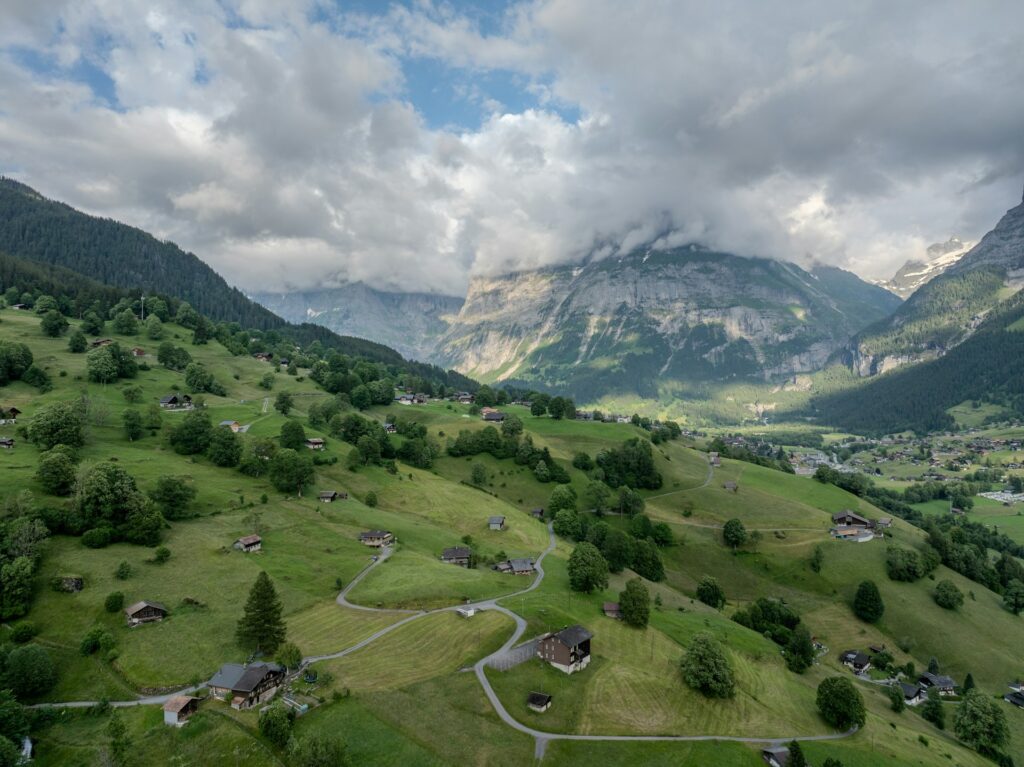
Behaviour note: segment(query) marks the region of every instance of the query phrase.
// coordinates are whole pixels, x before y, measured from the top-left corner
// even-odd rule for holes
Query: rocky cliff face
[[[763,380],[816,370],[862,326],[891,312],[900,300],[842,270],[823,268],[810,273],[792,264],[707,251],[696,246],[669,251],[638,251],[625,257],[587,264],[473,279],[463,308],[438,345],[437,360],[483,380],[538,382],[570,390],[578,397],[590,399],[615,391],[652,397],[667,382],[720,380],[742,378]]]
[[[461,298],[419,293],[401,293],[376,290],[362,283],[351,283],[338,288],[283,294],[262,293],[253,295],[253,299],[279,316],[294,322],[311,322],[322,325],[336,332],[371,340],[390,346],[407,358],[423,361],[432,361],[436,340],[448,329],[448,320],[458,314],[463,302]]]
[[[991,231],[939,275],[918,289],[891,317],[866,329],[858,335],[845,354],[846,360],[854,371],[863,376],[875,375],[905,365],[939,357],[971,336],[990,313],[1024,286],[1024,202],[1008,211]]]

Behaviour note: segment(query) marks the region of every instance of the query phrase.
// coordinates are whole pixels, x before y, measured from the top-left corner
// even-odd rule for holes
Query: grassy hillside
[[[356,541],[360,530],[383,527],[398,535],[397,551],[351,590],[350,601],[367,607],[429,609],[517,592],[530,580],[443,565],[438,554],[468,536],[480,555],[537,556],[548,543],[547,531],[528,511],[547,504],[553,488],[510,459],[438,457],[431,469],[344,468],[350,446],[310,426],[305,411],[327,396],[306,378],[278,373],[270,397],[283,388],[295,393],[296,409],[286,418],[263,404],[269,393],[257,385],[269,367],[249,357],[232,357],[217,343],[187,348],[227,388],[225,397],[205,396],[213,422],[231,418],[251,426],[241,439],[274,438],[289,419],[328,441],[324,459],[303,497],[277,492],[269,482],[171,451],[166,433],[181,413],[164,413],[162,430],[129,443],[120,425],[127,403],[119,386],[87,383],[84,356],[69,353],[66,340],[43,338],[35,316],[0,310],[0,339],[25,341],[55,386],[45,395],[21,382],[0,388],[0,406],[23,410],[18,426],[0,426],[0,435],[17,439],[15,449],[0,451],[0,507],[29,490],[33,506],[68,504],[46,493],[34,477],[40,453],[18,433],[45,403],[89,397],[91,414],[81,467],[115,459],[147,491],[163,476],[176,476],[196,489],[195,518],[170,522],[162,537],[172,557],[157,565],[153,549],[124,543],[93,550],[71,535],[51,537],[37,573],[29,620],[57,664],[58,682],[43,701],[123,700],[141,691],[175,688],[206,680],[221,663],[246,660],[233,635],[249,588],[261,569],[271,576],[283,603],[289,636],[306,656],[334,653],[365,640],[409,614],[339,607],[336,593],[370,563],[370,551]],[[587,596],[570,590],[566,564],[573,544],[562,540],[545,561],[546,578],[537,590],[500,601],[527,621],[526,638],[579,621],[594,632],[594,662],[582,673],[566,677],[534,660],[506,672],[487,672],[506,709],[521,722],[554,733],[798,736],[829,732],[814,707],[815,687],[827,675],[848,673],[836,663],[838,651],[881,641],[921,669],[933,654],[958,683],[969,670],[985,692],[996,694],[1020,671],[1018,637],[1022,620],[1003,610],[996,596],[942,568],[936,573],[975,595],[956,613],[940,610],[931,599],[932,582],[893,583],[884,576],[884,543],[840,544],[828,538],[829,513],[847,507],[878,517],[880,512],[835,487],[729,460],[709,478],[705,457],[680,441],[654,446],[654,460],[663,488],[645,492],[649,517],[669,524],[678,543],[661,551],[667,578],[648,587],[661,599],[646,630],[634,629],[603,617],[600,604],[617,598],[631,572],[613,575],[608,589]],[[486,610],[468,621],[448,612],[415,618],[347,656],[314,664],[333,679],[311,690],[325,702],[297,721],[296,730],[342,733],[355,764],[530,764],[534,739],[501,723],[467,666],[501,646],[514,628],[509,617]],[[162,725],[158,706],[122,711],[140,765],[165,764],[168,752],[198,764],[244,758],[246,764],[290,764],[290,757],[257,734],[257,712],[236,712],[211,700],[192,724],[174,732]],[[807,747],[817,764],[833,755],[848,765],[986,764],[914,712],[891,713],[883,689],[858,683],[870,711],[867,728],[852,738]],[[550,742],[545,764],[758,764],[757,748],[737,743]],[[787,671],[775,643],[729,619],[758,596],[783,596],[831,651],[803,676]],[[38,764],[94,764],[105,745],[108,713],[62,712],[36,726]],[[511,407],[537,445],[566,467],[577,451],[595,454],[645,433],[632,426],[532,418],[525,409]],[[695,633],[708,630],[721,640],[736,671],[737,695],[727,701],[706,700],[682,684],[676,665]],[[400,409],[442,444],[460,430],[483,428],[464,405],[431,404]],[[103,605],[112,591],[165,603],[172,613],[161,623],[130,629]],[[876,580],[888,608],[878,626],[860,623],[847,606],[859,580]],[[181,377],[148,359],[151,368],[132,381],[144,390],[140,408],[185,385]],[[720,526],[733,517],[761,534],[760,542],[735,554],[722,544]],[[695,583],[709,573],[724,586],[729,604],[718,612],[694,600]],[[83,656],[77,648],[83,635],[98,624],[114,635],[116,654]],[[78,594],[57,593],[47,586],[53,574],[81,574],[86,587]],[[555,706],[542,716],[525,709],[525,693],[537,688],[554,694]],[[255,529],[263,536],[263,552],[246,555],[230,548],[234,539]],[[1017,753],[1024,742],[1024,713],[1006,706]],[[312,491],[329,488],[350,493],[348,501],[318,503]],[[892,535],[904,545],[915,545],[920,532],[897,522]],[[468,484],[473,463],[484,463],[489,477],[481,489]],[[816,544],[824,549],[824,568],[816,575],[806,563]],[[501,514],[509,521],[505,532],[488,531],[486,517]],[[582,495],[589,479],[570,467],[571,485]],[[133,571],[128,580],[115,579],[114,570],[125,560]],[[373,408],[363,415],[382,420],[397,406]],[[187,346],[188,332],[167,324],[168,333]],[[627,520],[609,516],[611,527],[626,527]],[[730,480],[740,483],[736,494],[721,487]],[[128,346],[154,344],[114,336]],[[373,491],[377,505],[362,503]]]

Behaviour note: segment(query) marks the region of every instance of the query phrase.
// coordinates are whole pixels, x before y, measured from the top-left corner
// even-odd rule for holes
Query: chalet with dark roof
[[[390,531],[376,530],[372,530],[359,533],[359,541],[365,545],[373,547],[380,548],[389,545],[394,539],[393,535]]]
[[[491,568],[498,572],[503,573],[517,575],[532,575],[535,571],[533,559],[527,558],[514,558],[496,564]]]
[[[160,399],[159,403],[161,408],[170,409],[186,409],[192,407],[192,399],[188,394],[183,395],[179,393],[166,395]]]
[[[915,706],[926,700],[926,691],[918,684],[903,682],[899,682],[906,706]]]
[[[444,548],[440,559],[443,563],[456,565],[464,567],[469,567],[471,561],[472,553],[468,547],[462,546]]]
[[[537,656],[554,667],[568,674],[583,670],[589,664],[591,655],[591,640],[594,635],[581,625],[573,625],[558,632],[546,634],[537,642]]]
[[[261,704],[272,698],[285,678],[285,668],[275,663],[255,662],[248,665],[225,663],[207,684],[212,695],[223,698],[229,698],[232,708],[245,709]]]
[[[143,600],[128,607],[124,611],[129,626],[136,626],[144,623],[161,621],[168,613],[167,609],[162,603]]]
[[[321,438],[314,437],[312,438],[307,438],[304,444],[309,449],[317,451],[322,451],[325,446],[325,441]]]
[[[183,695],[177,695],[166,701],[163,706],[164,719],[164,723],[169,726],[180,727],[185,725],[189,719],[198,709],[199,698]]]
[[[12,449],[15,445],[15,440],[12,438],[5,437],[0,439],[0,449]]]
[[[870,520],[848,509],[832,514],[832,520],[833,524],[845,526],[860,527],[870,527],[872,524]]]
[[[604,602],[602,608],[604,615],[610,618],[621,620],[622,616],[621,608],[619,603],[611,602]]]
[[[500,531],[505,529],[505,516],[491,516],[488,520],[488,526],[490,530]]]
[[[947,676],[932,673],[925,671],[919,676],[918,683],[927,690],[933,687],[937,688],[940,695],[947,696],[955,694],[955,683],[953,679]]]
[[[537,692],[529,692],[527,699],[527,707],[533,711],[541,713],[549,709],[552,701],[552,696],[548,694]]]
[[[856,650],[848,650],[840,655],[840,661],[857,673],[863,673],[870,669],[871,665],[870,658],[866,653]]]
[[[348,499],[348,493],[344,493],[334,490],[329,490],[325,491],[320,491],[318,495],[319,501],[325,503],[331,503],[337,500],[344,500]]]
[[[777,746],[768,748],[762,750],[762,760],[770,767],[787,767],[790,760],[790,755],[788,747],[784,746]]]

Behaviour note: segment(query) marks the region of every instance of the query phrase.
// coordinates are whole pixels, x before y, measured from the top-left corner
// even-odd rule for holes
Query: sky
[[[1024,168],[1024,5],[1016,0],[878,2],[646,0],[533,0],[494,2],[291,0],[2,0],[0,31],[0,172],[85,211],[130,223],[187,248],[244,290],[282,292],[361,281],[382,289],[463,295],[470,277],[606,258],[638,248],[694,243],[739,254],[841,266],[868,278],[889,277],[904,261],[954,234],[975,241],[1021,198]]]

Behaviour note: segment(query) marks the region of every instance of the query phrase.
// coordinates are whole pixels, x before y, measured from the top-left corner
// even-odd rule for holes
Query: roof
[[[359,536],[360,539],[369,538],[381,538],[392,535],[389,531],[377,530],[371,530],[369,531],[361,532]]]
[[[841,519],[848,517],[868,523],[868,519],[848,509],[833,514],[832,517],[833,522],[837,522]]]
[[[506,518],[503,516],[490,516],[488,519],[488,524],[503,524]]]
[[[467,547],[457,546],[443,549],[442,558],[469,558],[471,555],[471,550]]]
[[[528,705],[539,706],[544,706],[550,703],[552,699],[551,695],[533,691],[529,692],[527,701]]]
[[[178,713],[188,706],[193,701],[198,700],[197,698],[183,695],[179,695],[171,698],[163,704],[163,710],[166,712]]]
[[[325,441],[321,438],[315,437],[311,437],[313,438],[308,438],[304,441],[308,444],[310,443],[315,444],[321,444]]]
[[[322,491],[318,494],[320,498],[332,498],[338,495],[338,491],[332,490]]]
[[[955,685],[955,681],[950,677],[931,673],[931,672],[921,672],[920,679],[925,681],[930,685],[945,688],[953,688]]]
[[[921,691],[920,685],[915,684],[911,684],[904,682],[900,682],[900,686],[902,689],[904,696],[908,698],[916,697]]]
[[[249,545],[261,542],[261,536],[255,534],[251,535],[245,536],[239,538],[236,542],[245,545]]]
[[[592,638],[593,634],[583,627],[577,624],[566,628],[552,635],[551,636],[567,646],[572,647],[576,646]]]
[[[788,764],[790,757],[790,753],[788,747],[780,746],[778,747],[767,748],[762,751],[762,754],[766,757],[771,757],[777,763],[783,767]]]
[[[246,666],[239,664],[224,664],[209,681],[207,686],[228,689],[237,692],[250,692],[270,673],[279,672],[283,670],[277,663],[256,662]]]
[[[518,558],[516,559],[510,559],[509,564],[513,571],[526,571],[534,569],[533,564],[533,560],[529,558]]]
[[[1024,694],[1017,692],[1012,692],[1004,696],[1004,700],[1020,707],[1024,708]]]
[[[130,616],[147,607],[151,607],[166,613],[167,609],[163,604],[146,600],[142,600],[132,605],[125,609],[125,613]]]
[[[619,603],[611,602],[604,602],[602,608],[605,613],[612,612],[619,612],[621,608],[620,607]]]
[[[221,426],[229,426],[239,423],[235,420],[223,420],[218,424]]]

